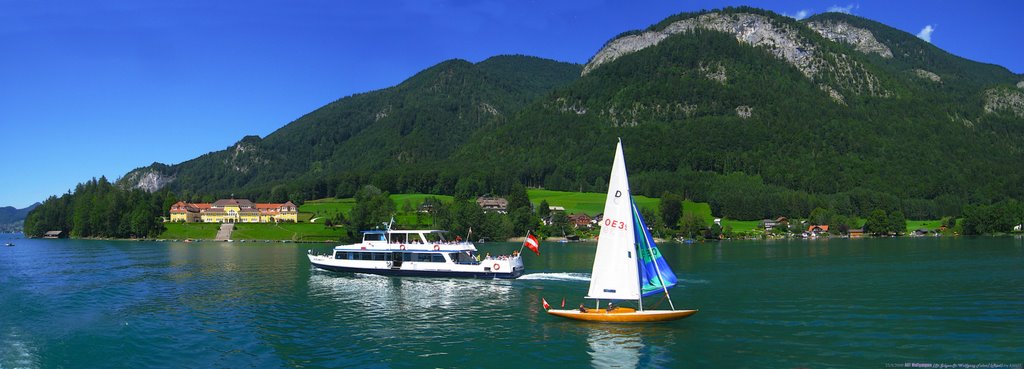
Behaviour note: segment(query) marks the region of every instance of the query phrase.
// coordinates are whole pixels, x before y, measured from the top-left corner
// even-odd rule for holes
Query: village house
[[[812,225],[810,226],[809,226],[807,231],[809,234],[816,235],[823,233],[827,233],[829,229],[829,225]]]
[[[589,227],[592,225],[593,219],[585,213],[579,214],[571,214],[567,216],[569,223],[573,225],[577,228],[585,227]]]
[[[505,198],[495,197],[482,196],[477,198],[476,203],[486,212],[495,212],[501,214],[506,214],[507,212],[508,202]]]
[[[192,223],[198,222],[209,223],[263,223],[286,222],[298,222],[298,208],[291,201],[282,204],[278,203],[255,203],[246,199],[222,199],[212,203],[188,203],[180,201],[170,207],[170,221]]]
[[[761,225],[767,232],[771,232],[775,228],[779,226],[786,225],[788,226],[789,223],[788,218],[781,216],[775,219],[766,219],[762,220]]]

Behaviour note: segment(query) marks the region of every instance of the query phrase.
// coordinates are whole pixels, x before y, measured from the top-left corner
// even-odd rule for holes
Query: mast
[[[672,302],[670,294],[668,291],[666,284],[662,276],[662,274],[657,262],[654,262],[655,269],[660,283],[672,310],[674,311],[674,305]],[[651,245],[653,242],[653,240],[649,240],[652,241],[647,243],[648,247],[648,251],[653,258],[654,251]],[[641,297],[642,300],[642,294]]]

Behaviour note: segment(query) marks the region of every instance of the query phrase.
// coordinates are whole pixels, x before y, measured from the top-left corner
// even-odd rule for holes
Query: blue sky
[[[265,136],[313,109],[345,96],[391,86],[436,63],[457,57],[475,62],[500,54],[523,54],[584,64],[607,40],[624,31],[644,28],[676,13],[741,5],[757,6],[795,17],[835,10],[866,17],[929,39],[934,45],[969,59],[1002,65],[1017,73],[1024,73],[1024,43],[1019,20],[1024,11],[1024,1],[866,1],[848,2],[772,1],[438,1],[388,0],[366,1],[297,0],[287,1],[206,1],[184,0],[64,1],[0,0],[0,131],[5,155],[0,190],[0,206],[23,207],[66,192],[78,183],[103,175],[113,180],[135,168],[158,162],[173,164],[228,147],[247,134]]]

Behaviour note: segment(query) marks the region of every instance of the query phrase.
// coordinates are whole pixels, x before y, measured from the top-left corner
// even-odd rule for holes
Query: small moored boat
[[[400,276],[484,278],[491,279],[495,278],[512,279],[520,277],[525,269],[521,256],[516,252],[511,255],[495,256],[481,256],[473,243],[459,240],[449,240],[445,238],[446,231],[436,230],[389,230],[364,231],[362,241],[356,244],[336,246],[329,255],[317,254],[310,250],[307,255],[312,265],[318,268],[331,271]]]

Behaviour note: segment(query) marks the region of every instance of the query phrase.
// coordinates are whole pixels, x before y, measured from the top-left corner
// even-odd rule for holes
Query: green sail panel
[[[641,294],[645,297],[664,292],[665,289],[675,286],[678,280],[654,242],[649,230],[631,195],[630,197],[635,237]]]

